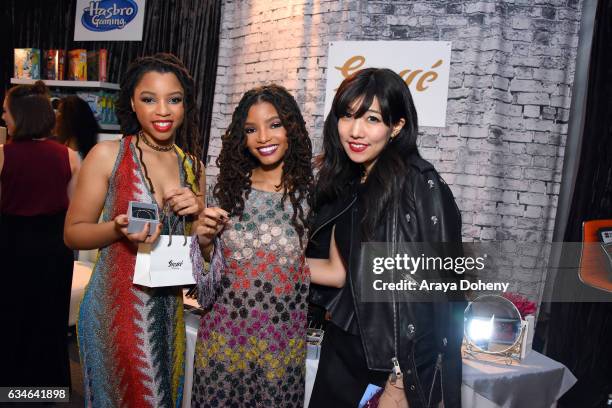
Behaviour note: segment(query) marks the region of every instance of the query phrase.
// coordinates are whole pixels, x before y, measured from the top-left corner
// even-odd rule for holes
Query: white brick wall
[[[581,0],[493,1],[470,1],[450,3],[442,0],[423,1],[311,0],[226,0],[223,5],[219,63],[207,167],[208,183],[213,185],[218,171],[214,163],[221,145],[220,139],[243,92],[257,85],[276,82],[288,88],[295,96],[302,109],[316,152],[320,151],[322,131],[328,42],[336,40],[439,40],[452,42],[451,73],[446,128],[421,128],[420,152],[437,167],[451,187],[462,211],[464,226],[463,232],[465,240],[492,240],[497,239],[543,241],[552,238],[567,131],[581,8]],[[522,285],[525,290],[533,290],[533,285]]]
[[[222,7],[222,24],[220,42],[219,64],[213,110],[210,146],[207,159],[207,183],[213,185],[219,170],[214,166],[221,146],[221,136],[230,122],[232,112],[244,92],[253,87],[273,82],[283,85],[293,93],[302,109],[316,151],[320,150],[324,103],[327,50],[329,41],[350,39],[350,31],[354,30],[361,18],[360,3],[355,1],[322,0],[318,1],[306,0],[268,0],[264,1],[238,0],[225,0]]]

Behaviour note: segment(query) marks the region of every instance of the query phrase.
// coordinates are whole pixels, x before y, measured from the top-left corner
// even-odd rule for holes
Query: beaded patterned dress
[[[246,201],[242,218],[231,217],[220,237],[226,265],[221,277],[221,292],[211,309],[201,320],[196,346],[192,400],[192,407],[303,407],[306,344],[307,294],[310,277],[297,234],[290,222],[293,210],[288,198],[284,206],[280,203],[283,194],[252,189]]]
[[[182,399],[184,376],[185,340],[182,293],[179,287],[156,288],[152,289],[132,284],[137,248],[126,240],[120,240],[100,250],[98,258],[81,304],[77,326],[80,355],[83,369],[86,407],[179,407]],[[103,221],[113,220],[118,214],[126,214],[129,200],[155,203],[144,177],[134,146],[130,143],[132,136],[123,138],[110,181],[103,211]],[[191,161],[187,159],[187,176],[191,184],[194,180]],[[180,163],[184,154],[177,147],[177,160],[183,181],[183,169]],[[162,233],[167,233],[167,222]]]

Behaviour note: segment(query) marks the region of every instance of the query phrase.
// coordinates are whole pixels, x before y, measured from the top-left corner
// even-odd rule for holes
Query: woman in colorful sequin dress
[[[184,377],[185,332],[181,289],[177,287],[147,288],[132,284],[138,243],[155,241],[162,231],[161,225],[148,237],[149,225],[140,233],[127,233],[128,220],[126,213],[129,201],[156,203],[160,209],[169,204],[171,222],[178,216],[197,216],[203,208],[203,201],[198,195],[204,188],[203,166],[197,158],[200,154],[193,81],[183,65],[176,57],[167,53],[139,59],[132,63],[123,77],[117,106],[123,132],[126,136],[120,141],[99,143],[90,152],[84,162],[75,195],[68,212],[65,229],[65,242],[75,249],[101,248],[81,305],[77,327],[87,406],[100,407],[180,407]],[[187,149],[186,154],[177,145]]]
[[[223,263],[220,292],[212,308],[201,320],[196,347],[192,407],[303,407],[306,344],[307,295],[310,276],[302,253],[306,240],[306,221],[312,193],[311,146],[302,116],[293,97],[282,86],[270,85],[251,90],[244,95],[234,113],[229,127],[223,138],[222,150],[218,160],[220,172],[214,192],[215,207],[205,208],[196,231],[202,251],[206,258],[212,252],[213,238],[218,235],[215,251],[222,253]]]

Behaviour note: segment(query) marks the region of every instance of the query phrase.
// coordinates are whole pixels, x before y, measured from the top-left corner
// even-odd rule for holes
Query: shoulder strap
[[[186,172],[188,182],[195,187],[197,193],[199,190],[199,186],[195,181],[196,179],[194,170],[195,166],[193,162],[193,156],[184,152],[181,148],[175,145],[175,148],[180,158],[182,163],[185,158],[185,164],[184,169],[180,170]]]

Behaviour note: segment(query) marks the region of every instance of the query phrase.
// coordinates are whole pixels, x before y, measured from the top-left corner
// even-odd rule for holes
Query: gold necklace
[[[263,188],[259,187],[261,188],[254,188],[262,191],[271,192],[278,192],[282,190],[283,188],[282,183],[278,186],[271,184],[266,183],[266,184],[263,185]],[[270,188],[271,186],[271,190],[267,189],[269,190],[263,189],[266,188]]]
[[[138,134],[139,137],[142,137],[143,142],[148,146],[154,150],[161,152],[167,152],[173,150],[175,145],[173,144],[169,146],[161,146],[154,144],[147,139],[147,138],[141,130]]]

